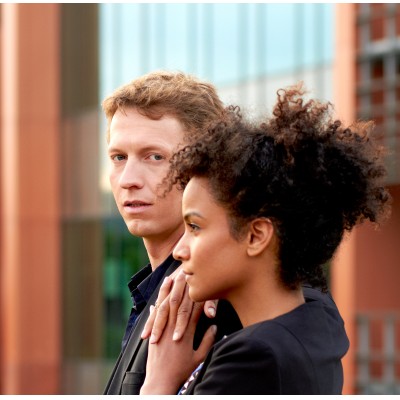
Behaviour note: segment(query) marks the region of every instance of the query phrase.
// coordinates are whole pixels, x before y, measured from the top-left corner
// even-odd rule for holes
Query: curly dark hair
[[[324,264],[331,259],[341,240],[345,230],[349,231],[357,224],[367,219],[376,223],[389,212],[390,195],[383,185],[386,172],[383,161],[384,149],[372,138],[373,122],[358,122],[345,129],[340,121],[331,119],[331,103],[321,103],[315,100],[304,101],[302,85],[277,91],[278,99],[271,117],[259,124],[244,120],[238,107],[231,106],[225,119],[214,125],[198,139],[181,150],[172,159],[168,180],[171,186],[177,184],[182,190],[193,176],[204,177],[208,179],[213,196],[228,212],[232,236],[239,240],[248,222],[257,217],[267,217],[273,222],[279,241],[280,278],[287,287],[294,288],[305,282],[326,289],[326,281],[323,268]]]

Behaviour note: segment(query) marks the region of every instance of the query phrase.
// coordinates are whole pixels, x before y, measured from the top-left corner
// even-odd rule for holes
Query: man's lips
[[[152,204],[139,200],[128,200],[123,203],[124,208],[125,207],[135,207],[148,206]]]
[[[123,207],[126,212],[130,213],[134,213],[141,212],[149,208],[153,204],[139,200],[128,200],[123,203]]]

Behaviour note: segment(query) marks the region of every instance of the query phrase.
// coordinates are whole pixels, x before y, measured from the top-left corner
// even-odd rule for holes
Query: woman
[[[222,298],[231,302],[244,327],[213,346],[193,381],[188,385],[186,394],[340,394],[343,382],[341,360],[347,350],[347,338],[340,333],[340,317],[334,309],[319,301],[305,301],[301,285],[305,283],[326,288],[324,268],[335,252],[345,232],[366,219],[375,222],[388,213],[390,196],[381,182],[386,173],[382,160],[382,150],[370,137],[372,123],[358,123],[345,129],[330,117],[330,105],[302,99],[303,92],[300,87],[278,92],[278,101],[272,116],[259,126],[243,120],[238,110],[233,109],[228,120],[219,123],[207,132],[196,142],[175,155],[171,168],[171,185],[177,183],[184,191],[182,208],[185,222],[185,233],[174,250],[174,257],[181,261],[191,299],[197,303],[212,298]],[[181,341],[173,343],[171,329],[166,329],[159,343],[150,345],[146,380],[140,394],[175,394],[190,371],[196,368],[212,335],[208,334],[199,352],[192,351],[193,329],[189,329]],[[178,279],[177,287],[183,288]]]

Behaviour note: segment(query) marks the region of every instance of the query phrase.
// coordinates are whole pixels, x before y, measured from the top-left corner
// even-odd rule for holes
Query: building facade
[[[126,284],[130,276],[148,261],[141,240],[130,235],[117,211],[108,185],[104,117],[101,112],[101,100],[119,86],[146,72],[158,69],[181,70],[214,82],[225,103],[235,103],[257,115],[273,105],[277,89],[302,80],[313,96],[334,102],[338,116],[349,122],[357,118],[375,118],[383,143],[391,150],[388,160],[388,183],[394,199],[392,218],[381,230],[375,231],[368,225],[356,230],[346,239],[332,264],[330,280],[334,297],[344,317],[352,348],[345,359],[345,393],[398,393],[400,376],[399,296],[395,287],[399,277],[398,238],[400,234],[400,134],[396,124],[399,117],[400,11],[398,5],[384,4],[0,4],[0,89],[1,93],[0,160],[0,394],[96,394],[101,393],[119,351],[121,339],[131,304]]]
[[[392,215],[389,221],[377,231],[367,223],[355,230],[345,242],[334,263],[332,287],[336,301],[345,319],[352,345],[345,362],[346,391],[366,394],[399,393],[400,367],[399,351],[400,339],[400,297],[396,288],[399,275],[400,255],[398,248],[400,228],[400,128],[397,124],[399,116],[400,55],[399,51],[400,29],[400,7],[396,4],[341,4],[336,6],[337,11],[336,20],[337,26],[334,68],[335,93],[334,97],[337,110],[341,117],[350,122],[355,119],[373,119],[376,123],[376,129],[382,142],[389,150],[386,160],[388,171],[388,182],[393,201]]]

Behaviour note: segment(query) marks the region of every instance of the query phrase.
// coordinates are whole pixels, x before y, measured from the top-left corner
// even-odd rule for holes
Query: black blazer
[[[286,395],[303,394],[309,395],[318,394],[341,394],[343,383],[343,373],[341,359],[347,351],[349,344],[342,319],[330,295],[311,288],[304,288],[306,303],[289,312],[274,319],[257,323],[230,335],[213,346],[196,378],[189,386],[185,394],[211,395],[243,395],[282,394]]]
[[[159,285],[142,311],[132,332],[124,351],[120,353],[108,383],[103,394],[112,395],[127,394],[138,395],[145,379],[148,348],[148,340],[142,340],[140,336],[143,330],[149,314],[150,305],[154,305],[158,295],[160,287],[164,279],[163,276]],[[216,341],[225,336],[242,328],[239,318],[229,302],[221,300],[218,304],[217,313],[215,319],[209,319],[203,314],[200,319],[197,328],[194,340],[194,349],[198,347],[205,332],[211,324],[216,324],[218,328]],[[170,275],[180,266],[180,261],[174,260],[164,275],[165,277]]]

